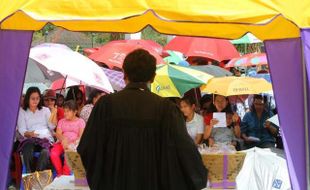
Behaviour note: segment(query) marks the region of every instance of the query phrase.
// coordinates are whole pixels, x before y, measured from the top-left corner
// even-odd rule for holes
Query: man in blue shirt
[[[264,98],[260,95],[255,95],[253,100],[253,104],[250,112],[247,112],[244,117],[241,124],[241,129],[242,137],[245,141],[245,148],[259,147],[262,148],[274,148],[276,140],[275,137],[278,132],[278,128],[266,120],[272,117],[272,113],[271,113],[265,109],[265,105]]]

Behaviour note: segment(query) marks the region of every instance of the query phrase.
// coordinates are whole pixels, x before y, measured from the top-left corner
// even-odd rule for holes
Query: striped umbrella
[[[179,66],[169,64],[162,66],[158,67],[155,79],[151,86],[151,91],[163,97],[181,97],[186,92],[193,88],[196,88],[208,83],[209,80],[213,78],[213,76],[197,70],[186,67]]]
[[[251,66],[266,65],[268,64],[267,60],[266,55],[265,53],[251,53],[253,54],[248,54],[241,56],[243,57],[238,57],[233,59],[229,61],[225,67],[227,68],[232,67],[238,67]]]

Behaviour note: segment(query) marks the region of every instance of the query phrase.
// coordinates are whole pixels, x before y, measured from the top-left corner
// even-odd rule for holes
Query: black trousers
[[[26,144],[25,144],[22,150],[23,157],[24,163],[26,167],[26,171],[27,173],[31,173],[35,171],[42,171],[47,169],[49,162],[49,150],[41,147],[42,146],[36,145],[33,143],[28,143]],[[40,152],[40,155],[37,161],[36,167],[34,167],[34,152]]]

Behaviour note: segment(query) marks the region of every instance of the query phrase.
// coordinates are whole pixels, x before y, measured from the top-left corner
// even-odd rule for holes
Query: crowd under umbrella
[[[214,60],[220,62],[225,60],[229,60],[236,57],[240,56],[240,55],[237,50],[234,46],[229,40],[221,39],[207,38],[197,37],[193,37],[177,36],[168,43],[164,48],[164,50],[171,50],[178,51],[182,53],[187,57],[200,57],[209,59]]]
[[[107,77],[97,64],[88,58],[78,53],[63,45],[58,44],[46,43],[31,48],[29,56],[32,59],[36,61],[48,69],[48,70],[61,73],[64,78],[69,78],[76,83],[85,85],[99,89],[109,93],[113,92],[113,89]]]
[[[156,71],[156,76],[154,81],[151,85],[151,91],[156,94],[163,97],[182,97],[184,94],[186,92],[193,88],[196,88],[208,83],[213,76],[197,70],[186,67],[168,64],[163,66],[158,67]]]
[[[146,50],[156,58],[156,63],[159,64],[165,64],[164,60],[158,52],[152,48],[151,44],[150,47],[144,45],[132,43],[116,42],[118,41],[114,42],[113,41],[111,42],[106,44],[93,53],[89,55],[89,58],[97,62],[98,62],[102,63],[106,65],[111,69],[115,68],[118,69],[122,69],[122,67],[125,57],[131,52],[137,49],[144,49]]]

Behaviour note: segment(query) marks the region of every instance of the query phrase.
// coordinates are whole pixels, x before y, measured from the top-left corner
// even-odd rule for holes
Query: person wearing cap
[[[56,92],[50,88],[43,93],[43,96],[44,106],[49,108],[51,112],[51,117],[50,115],[49,121],[55,125],[57,125],[58,121],[63,118],[64,118],[64,110],[56,105]]]

